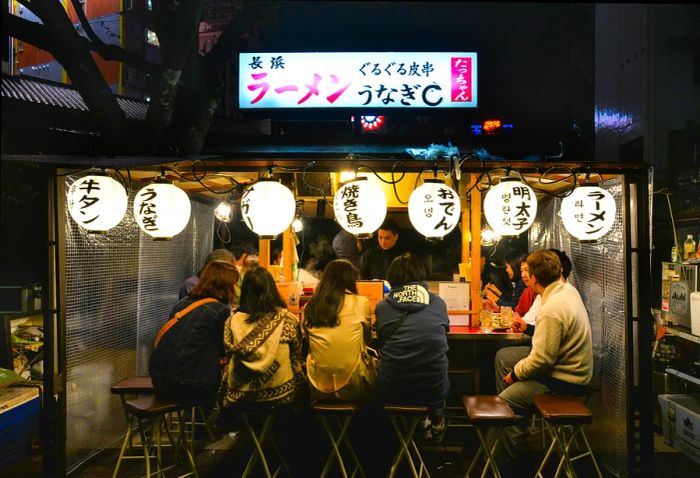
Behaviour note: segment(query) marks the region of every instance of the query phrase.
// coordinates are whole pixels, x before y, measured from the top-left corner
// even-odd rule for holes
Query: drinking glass
[[[500,327],[505,328],[510,328],[512,324],[513,312],[512,308],[504,306],[505,307],[501,307]]]
[[[480,328],[482,332],[492,332],[492,311],[487,309],[482,309],[480,313]]]

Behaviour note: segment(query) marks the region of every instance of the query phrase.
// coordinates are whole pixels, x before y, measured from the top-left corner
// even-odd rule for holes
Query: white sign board
[[[244,109],[355,108],[477,108],[477,54],[473,52],[352,52],[309,52],[305,53],[239,53],[239,108]]]

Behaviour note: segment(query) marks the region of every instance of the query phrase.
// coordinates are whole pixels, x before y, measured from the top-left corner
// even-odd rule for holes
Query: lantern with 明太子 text
[[[187,225],[190,219],[191,205],[189,197],[183,190],[168,182],[154,182],[138,191],[134,199],[133,213],[137,223],[142,231],[151,236],[156,240],[168,240],[181,232]]]
[[[534,190],[528,185],[515,178],[505,177],[500,183],[490,188],[484,197],[484,214],[489,225],[497,235],[508,236],[518,235],[528,230],[533,223],[537,212],[537,200]]]
[[[359,238],[368,238],[380,227],[386,216],[387,208],[386,198],[381,188],[375,183],[366,177],[357,177],[341,186],[335,193],[333,205],[336,220],[342,228]]]
[[[460,219],[461,208],[459,195],[450,187],[445,185],[443,181],[435,179],[429,179],[413,191],[409,199],[408,208],[409,219],[416,230],[428,239],[441,239],[456,227]]]
[[[120,223],[126,211],[128,199],[124,187],[117,181],[107,176],[89,175],[76,180],[69,188],[67,194],[67,204],[70,215],[79,225],[90,232],[97,233],[106,232]]]
[[[560,213],[563,224],[569,233],[583,242],[596,241],[609,232],[615,222],[617,209],[613,196],[608,191],[596,186],[585,185],[577,187],[569,196],[562,199]]]
[[[292,192],[278,181],[272,178],[262,178],[246,188],[241,199],[241,212],[245,224],[262,239],[273,239],[289,227],[295,215],[296,209],[296,202]]]

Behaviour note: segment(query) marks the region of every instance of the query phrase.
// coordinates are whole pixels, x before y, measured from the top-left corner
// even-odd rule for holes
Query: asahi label
[[[689,297],[689,289],[687,283],[683,282],[672,282],[671,287],[670,308],[672,313],[679,315],[688,315]]]

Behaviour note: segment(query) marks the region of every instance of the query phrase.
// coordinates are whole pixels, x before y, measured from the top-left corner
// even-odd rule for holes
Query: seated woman
[[[380,362],[377,380],[377,398],[383,403],[420,405],[428,407],[432,435],[438,442],[445,430],[444,408],[450,385],[448,377],[447,336],[449,322],[445,301],[428,290],[425,268],[420,259],[409,253],[404,253],[392,261],[387,273],[387,279],[393,286],[386,298],[377,304],[375,313],[378,339],[381,346]]]
[[[328,263],[312,298],[305,307],[302,325],[302,333],[308,338],[309,352],[306,361],[311,397],[312,401],[320,400],[331,401],[367,401],[372,399],[376,374],[377,361],[367,354],[366,347],[371,339],[370,319],[371,313],[368,299],[357,294],[356,281],[358,277],[358,270],[350,261],[339,259]]]
[[[245,274],[241,288],[240,308],[227,319],[224,329],[224,342],[227,354],[231,359],[226,367],[222,387],[225,408],[241,402],[262,402],[274,404],[288,404],[294,402],[299,392],[303,390],[305,385],[305,378],[302,367],[301,349],[302,341],[299,322],[296,316],[288,312],[285,304],[278,291],[272,275],[263,267],[255,267]]]
[[[187,296],[178,302],[171,313],[170,327],[164,326],[159,333],[150,360],[149,369],[156,395],[159,399],[176,401],[190,405],[201,405],[207,410],[213,406],[221,376],[219,361],[224,355],[223,336],[224,324],[230,314],[230,303],[235,302],[234,286],[238,280],[238,272],[234,264],[229,261],[213,260],[206,265],[200,274],[197,283]]]
[[[527,256],[521,252],[517,251],[511,251],[504,257],[504,264],[506,272],[513,285],[512,292],[499,290],[494,284],[487,284],[484,288],[486,297],[485,306],[494,311],[499,311],[501,307],[506,306],[515,309],[526,287],[521,277],[520,270],[520,264]]]

